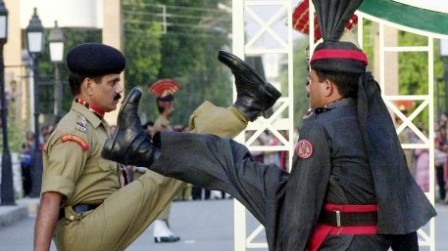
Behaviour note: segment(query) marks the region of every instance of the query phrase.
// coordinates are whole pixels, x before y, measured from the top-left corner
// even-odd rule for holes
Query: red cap
[[[180,87],[178,83],[171,79],[161,79],[156,82],[149,88],[149,92],[156,96],[157,97],[165,97],[165,96],[174,94]]]

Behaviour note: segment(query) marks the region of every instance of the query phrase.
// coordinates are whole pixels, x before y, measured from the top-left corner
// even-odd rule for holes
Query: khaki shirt
[[[61,193],[66,197],[65,206],[71,206],[79,203],[90,204],[99,204],[111,194],[120,188],[118,173],[118,165],[114,162],[101,158],[101,151],[105,142],[109,137],[110,128],[106,121],[98,118],[94,113],[83,106],[74,102],[69,113],[62,118],[55,130],[50,136],[45,146],[43,154],[43,177],[41,193],[51,191]]]

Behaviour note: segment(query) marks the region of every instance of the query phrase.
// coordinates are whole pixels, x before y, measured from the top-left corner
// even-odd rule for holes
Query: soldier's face
[[[171,101],[167,107],[166,106],[164,113],[165,111],[165,115],[168,117],[172,117],[170,116],[174,113],[175,109],[174,101],[172,101],[172,103]]]
[[[327,85],[323,82],[320,81],[315,71],[311,70],[309,73],[309,76],[308,80],[309,84],[306,86],[306,90],[308,93],[309,97],[309,101],[311,108],[317,108],[325,106],[326,103],[325,98],[326,91]]]
[[[109,74],[102,77],[100,82],[93,85],[93,90],[91,96],[92,103],[100,108],[106,112],[109,112],[115,110],[119,101],[121,97],[121,93],[123,92],[123,88],[120,82],[120,74]]]

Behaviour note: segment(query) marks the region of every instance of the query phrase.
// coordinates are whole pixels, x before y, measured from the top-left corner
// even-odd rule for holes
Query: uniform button
[[[69,220],[74,220],[75,218],[73,215],[69,217],[71,219]]]

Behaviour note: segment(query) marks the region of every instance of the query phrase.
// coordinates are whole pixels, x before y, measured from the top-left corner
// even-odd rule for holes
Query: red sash
[[[308,251],[317,251],[323,243],[328,235],[333,235],[337,236],[342,235],[377,235],[377,225],[349,226],[334,226],[322,224],[317,224],[311,237],[308,242]],[[377,205],[347,205],[325,204],[324,209],[325,211],[334,212],[338,211],[342,213],[363,213],[376,212],[378,209]]]

